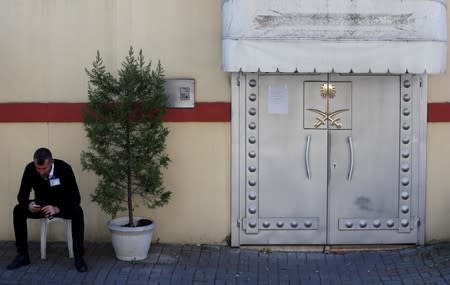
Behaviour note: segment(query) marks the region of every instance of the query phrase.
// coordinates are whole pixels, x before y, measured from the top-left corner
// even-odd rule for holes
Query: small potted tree
[[[98,176],[99,181],[94,193],[91,197],[106,213],[111,214],[113,218],[108,224],[112,237],[112,242],[117,258],[121,260],[141,260],[147,257],[150,246],[154,223],[151,219],[134,216],[134,210],[139,202],[150,208],[163,206],[169,201],[171,192],[164,190],[162,170],[168,166],[169,158],[166,152],[166,140],[169,130],[163,126],[163,118],[166,108],[163,68],[159,62],[154,68],[145,62],[142,50],[136,56],[131,46],[128,53],[116,77],[107,70],[98,51],[91,70],[85,69],[89,79],[88,95],[89,101],[83,116],[83,124],[89,143],[89,148],[81,153],[81,163],[84,170],[92,171]],[[117,212],[128,210],[128,217],[117,217]]]

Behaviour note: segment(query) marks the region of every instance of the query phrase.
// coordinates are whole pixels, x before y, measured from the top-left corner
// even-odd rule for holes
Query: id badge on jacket
[[[60,181],[60,179],[58,178],[53,178],[49,180],[50,184],[51,187],[58,186],[61,184]]]

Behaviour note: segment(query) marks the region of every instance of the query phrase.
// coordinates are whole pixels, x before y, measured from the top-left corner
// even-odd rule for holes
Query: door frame
[[[240,247],[240,234],[242,226],[241,215],[240,194],[242,187],[245,187],[245,168],[242,162],[245,155],[246,135],[245,120],[242,115],[242,108],[245,108],[245,103],[248,77],[258,77],[259,73],[231,73],[231,80],[232,103],[231,132],[231,180],[231,246],[236,247]],[[413,149],[414,153],[413,156],[417,157],[417,164],[412,173],[413,184],[418,188],[418,199],[417,236],[417,244],[424,245],[425,241],[426,183],[426,154],[427,132],[427,83],[428,79],[426,75],[410,75],[400,74],[411,80],[407,83],[402,80],[401,84],[410,84],[411,89],[415,102],[412,106],[412,123],[414,130],[412,134],[412,140],[416,145]],[[273,75],[294,76],[311,75],[309,74],[297,74],[273,73]],[[358,76],[363,76],[366,74],[358,74]],[[313,75],[320,75],[316,73]]]

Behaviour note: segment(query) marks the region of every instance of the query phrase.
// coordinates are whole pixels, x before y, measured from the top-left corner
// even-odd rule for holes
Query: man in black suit
[[[37,219],[45,217],[49,218],[56,217],[60,217],[72,220],[72,227],[73,247],[75,259],[75,267],[80,272],[87,272],[87,266],[83,258],[84,252],[84,217],[82,208],[80,206],[80,194],[73,171],[70,165],[61,160],[53,159],[50,150],[46,148],[39,148],[34,152],[33,160],[25,168],[21,182],[20,189],[17,197],[19,204],[15,206],[13,216],[16,244],[18,254],[15,258],[6,268],[10,270],[18,268],[30,264],[28,249],[27,218]],[[33,188],[35,200],[30,200],[30,193]]]

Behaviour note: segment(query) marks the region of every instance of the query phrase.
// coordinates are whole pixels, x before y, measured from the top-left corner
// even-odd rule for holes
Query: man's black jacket
[[[33,162],[29,163],[25,168],[21,182],[20,189],[17,197],[20,204],[27,205],[30,203],[30,193],[33,188],[34,191],[36,204],[43,206],[48,205],[57,206],[62,211],[73,206],[80,204],[80,194],[73,171],[70,165],[63,161],[62,160],[54,159],[54,169],[53,176],[49,179],[41,177],[36,170]],[[60,184],[55,186],[50,186],[50,179],[57,179],[58,177]]]

